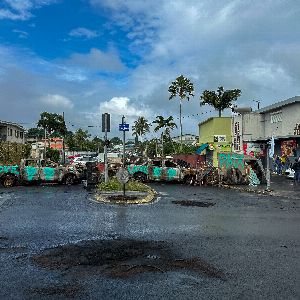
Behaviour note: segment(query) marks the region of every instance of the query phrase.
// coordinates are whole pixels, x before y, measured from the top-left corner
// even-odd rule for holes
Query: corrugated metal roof
[[[287,105],[295,103],[300,102],[300,96],[297,96],[290,98],[286,100],[278,102],[268,106],[255,111],[253,112],[256,113],[263,113],[280,108]]]
[[[26,129],[22,126],[16,123],[5,121],[1,121],[0,119],[0,125],[3,125],[8,126],[8,125],[17,127],[21,129],[21,130],[25,130]]]

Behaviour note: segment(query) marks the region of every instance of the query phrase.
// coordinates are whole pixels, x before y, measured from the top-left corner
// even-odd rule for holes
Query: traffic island
[[[114,204],[146,204],[151,202],[155,200],[156,196],[156,192],[146,184],[132,180],[128,181],[125,186],[125,196],[123,190],[123,184],[119,183],[116,178],[112,178],[108,183],[102,183],[98,185],[98,188],[94,196],[94,200],[98,202]]]

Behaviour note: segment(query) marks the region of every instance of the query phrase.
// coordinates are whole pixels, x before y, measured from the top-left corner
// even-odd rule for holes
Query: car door
[[[33,160],[27,159],[29,160],[26,160],[23,168],[21,171],[21,175],[23,180],[28,182],[37,181],[39,180],[39,163],[37,160]]]
[[[155,180],[157,181],[162,180],[162,172],[163,170],[162,165],[162,161],[160,160],[153,160],[149,168],[149,179],[151,180]]]
[[[167,160],[164,162],[163,171],[163,176],[164,180],[169,181],[177,181],[181,179],[181,169],[177,164],[172,161]]]
[[[58,179],[59,175],[56,167],[52,167],[51,165],[47,165],[47,162],[43,161],[41,161],[40,172],[40,180],[44,181],[45,182],[54,182],[58,181]]]

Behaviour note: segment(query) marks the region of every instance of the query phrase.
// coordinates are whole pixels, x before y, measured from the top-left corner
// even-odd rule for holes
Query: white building
[[[4,141],[20,143],[24,144],[24,133],[25,129],[22,126],[15,123],[5,121],[1,121],[0,119],[0,141]]]
[[[275,154],[280,156],[284,154],[290,157],[295,157],[300,155],[300,96],[295,96],[295,97],[279,102],[258,110],[233,117],[233,150],[236,152],[244,152],[244,154],[252,154],[261,151],[263,153],[267,143],[273,136],[275,140]]]
[[[196,145],[197,142],[199,137],[195,135],[191,134],[185,134],[183,135],[182,136],[182,143],[188,145]],[[172,137],[172,140],[177,143],[180,143],[181,139],[180,140],[180,136],[174,136],[176,137]]]

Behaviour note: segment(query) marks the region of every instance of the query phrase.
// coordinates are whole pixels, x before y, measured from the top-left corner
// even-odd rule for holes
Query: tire
[[[141,172],[137,172],[139,173],[135,173],[133,176],[136,181],[142,182],[146,182],[147,178],[146,174],[145,174]]]
[[[7,175],[2,179],[2,183],[5,188],[13,187],[15,185],[16,181],[15,177],[12,175]]]
[[[73,185],[75,182],[75,176],[71,174],[68,175],[67,174],[64,180],[65,185]]]
[[[189,185],[194,185],[195,181],[195,178],[193,176],[189,175],[185,177],[184,178],[183,180],[184,184]]]

